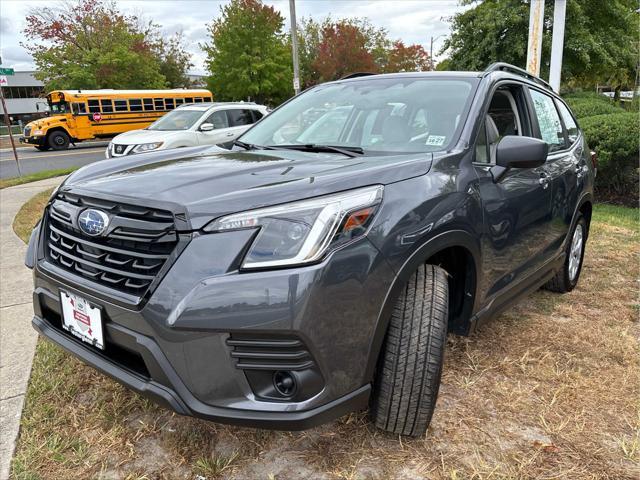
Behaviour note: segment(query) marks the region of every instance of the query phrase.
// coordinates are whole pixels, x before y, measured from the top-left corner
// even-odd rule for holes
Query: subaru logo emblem
[[[101,210],[91,209],[87,209],[82,211],[78,218],[78,225],[81,231],[86,234],[92,236],[97,236],[102,234],[106,230],[109,223],[109,218],[107,214]]]

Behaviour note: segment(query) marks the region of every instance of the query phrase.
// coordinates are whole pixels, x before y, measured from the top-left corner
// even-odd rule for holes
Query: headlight
[[[35,136],[39,135],[43,135],[44,133],[44,131],[40,129],[36,129],[38,130],[34,130],[32,134]]]
[[[383,186],[372,186],[332,195],[225,216],[213,221],[203,229],[209,232],[219,232],[243,229],[259,229],[243,261],[242,268],[259,268],[298,265],[309,263],[318,260],[331,248],[335,248],[365,234],[382,199]]]
[[[162,146],[163,142],[156,142],[154,143],[139,144],[132,149],[133,153],[142,153],[157,149]]]

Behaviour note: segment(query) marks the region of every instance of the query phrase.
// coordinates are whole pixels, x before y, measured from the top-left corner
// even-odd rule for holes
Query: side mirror
[[[509,169],[514,168],[535,168],[542,165],[546,162],[549,147],[547,143],[537,138],[511,135],[502,138],[496,148],[496,165],[492,167],[491,172],[496,182],[500,180]]]
[[[203,132],[206,132],[214,130],[214,125],[210,123],[204,123],[200,125],[199,130]]]
[[[497,146],[496,155],[496,164],[505,168],[534,168],[543,165],[546,160],[549,148],[547,143],[539,139],[530,137],[518,136],[506,136],[501,139]]]

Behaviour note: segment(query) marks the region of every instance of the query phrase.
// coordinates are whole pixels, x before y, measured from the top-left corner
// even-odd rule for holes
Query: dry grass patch
[[[54,189],[52,188],[39,193],[33,197],[22,206],[14,218],[13,227],[14,232],[27,244],[32,230],[41,217],[46,204]]]
[[[567,478],[640,479],[640,381],[638,303],[638,255],[640,251],[637,210],[597,206],[579,288],[565,296],[539,290],[469,338],[449,337],[442,386],[434,418],[425,439],[396,438],[373,428],[365,413],[352,414],[332,423],[305,432],[291,433],[231,427],[177,416],[150,403],[89,368],[46,341],[39,342],[22,421],[22,431],[12,471],[15,478],[189,479],[200,478],[270,479],[412,479]]]

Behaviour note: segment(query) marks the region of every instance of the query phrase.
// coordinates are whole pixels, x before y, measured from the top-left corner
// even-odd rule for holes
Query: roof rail
[[[498,71],[503,71],[512,73],[526,78],[552,91],[553,90],[549,83],[534,75],[521,68],[515,66],[504,62],[495,62],[490,65],[485,69],[483,73],[483,77],[493,72]]]
[[[355,78],[376,75],[376,73],[370,72],[356,72],[344,76],[339,79],[340,80],[350,79]]]

